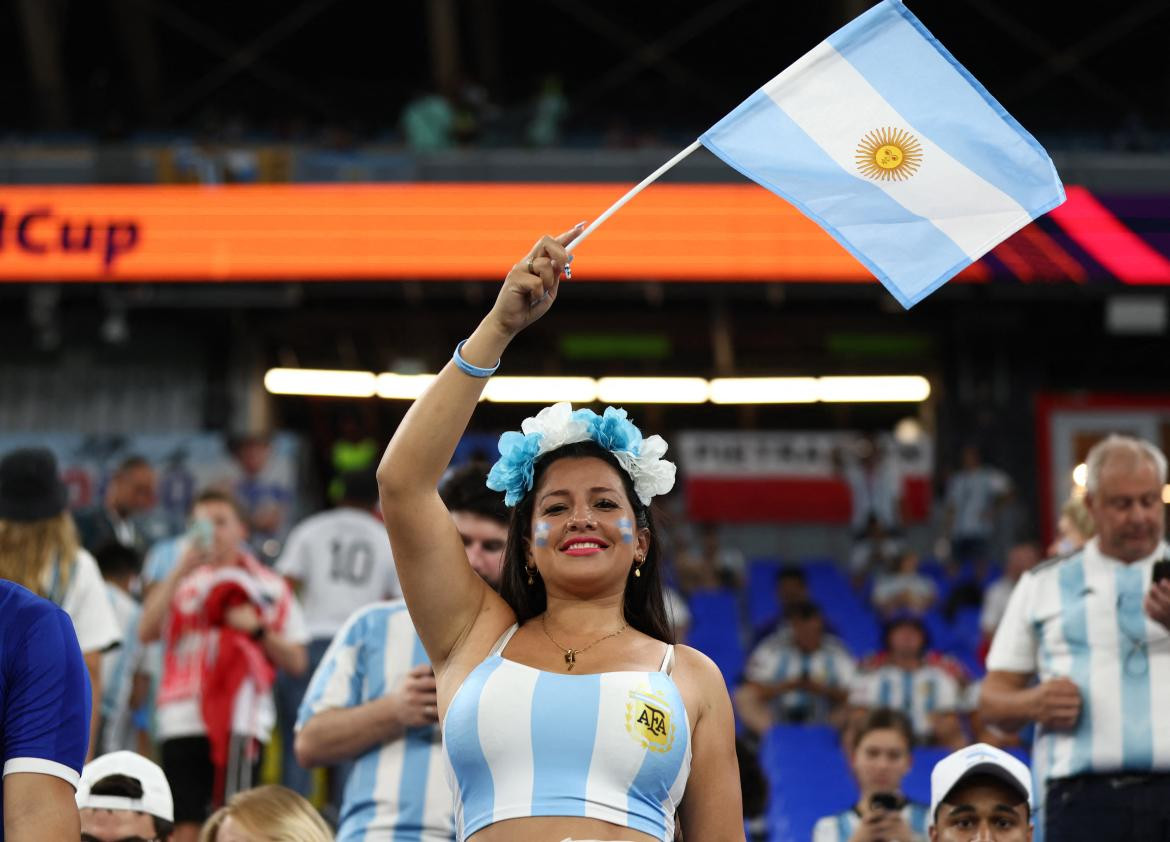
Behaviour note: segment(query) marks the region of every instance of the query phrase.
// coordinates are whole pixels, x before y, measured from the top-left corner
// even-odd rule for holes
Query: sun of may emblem
[[[662,753],[668,752],[674,744],[675,729],[671,714],[671,708],[664,698],[648,689],[630,691],[628,699],[626,714],[626,728],[630,735],[645,748],[651,751]]]
[[[856,162],[859,172],[868,178],[885,181],[903,181],[912,177],[921,165],[922,157],[921,146],[916,138],[905,130],[886,127],[867,132],[857,147]]]

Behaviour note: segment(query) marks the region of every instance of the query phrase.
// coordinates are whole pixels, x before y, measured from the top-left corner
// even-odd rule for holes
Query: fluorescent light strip
[[[378,396],[385,399],[396,399],[413,400],[418,398],[426,389],[434,379],[436,375],[430,374],[404,375],[392,373],[383,373],[378,375],[376,388]]]
[[[731,378],[648,377],[548,377],[498,376],[485,383],[484,401],[545,404],[565,401],[583,405],[597,401],[616,405],[657,403],[676,404],[780,404],[892,402],[922,402],[932,394],[928,379],[919,376]],[[353,371],[273,368],[264,375],[264,386],[272,394],[341,397],[372,397],[401,400],[416,400],[437,376],[432,374],[409,375]]]
[[[589,377],[548,377],[498,376],[490,379],[485,387],[483,396],[486,400],[496,402],[541,403],[550,404],[562,401],[568,401],[574,403],[591,403],[597,399],[597,381]]]
[[[672,377],[603,377],[598,380],[598,398],[602,403],[618,404],[668,403],[673,404],[693,404],[704,403],[709,399],[709,383],[704,378]]]
[[[278,394],[342,397],[372,397],[375,393],[375,376],[372,372],[357,371],[275,368],[266,372],[264,379],[265,388],[271,393]]]
[[[922,376],[860,376],[856,377],[822,377],[818,379],[819,400],[823,402],[853,403],[872,402],[921,402],[926,400],[931,392],[929,381]]]
[[[809,377],[785,377],[771,378],[762,377],[758,378],[717,378],[710,381],[710,399],[713,404],[775,404],[816,403],[819,398],[818,379]]]

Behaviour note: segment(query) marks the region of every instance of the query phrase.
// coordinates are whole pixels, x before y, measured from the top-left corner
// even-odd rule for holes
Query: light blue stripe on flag
[[[584,758],[591,758],[593,753],[600,707],[601,675],[562,676],[542,671],[536,683],[532,700],[533,785],[532,806],[534,814],[543,815],[553,806],[558,815],[585,816],[586,787],[590,769]],[[547,732],[549,723],[555,723],[557,745],[553,747]],[[566,729],[561,723],[574,723]]]
[[[1061,601],[1062,632],[1071,652],[1071,669],[1068,678],[1075,683],[1080,691],[1082,702],[1080,716],[1072,736],[1073,748],[1068,775],[1076,775],[1092,771],[1092,723],[1093,711],[1090,691],[1091,681],[1091,652],[1088,640],[1087,612],[1084,595],[1086,585],[1084,556],[1080,555],[1076,560],[1061,566],[1059,573],[1059,586]]]
[[[1116,565],[1116,585],[1118,596],[1118,612],[1121,676],[1122,768],[1137,771],[1153,769],[1153,726],[1151,712],[1151,688],[1146,617],[1143,606],[1146,588],[1146,581],[1142,569],[1137,566]]]
[[[1064,190],[1046,152],[937,41],[898,0],[883,0],[777,76],[699,138],[703,145],[741,173],[793,203],[828,232],[870,270],[905,307],[913,305],[1027,223],[1064,201]]]
[[[399,811],[393,834],[393,842],[416,842],[421,839],[425,826],[426,790],[437,725],[408,729],[404,736],[404,755],[398,797]],[[418,634],[413,634],[414,639],[411,663],[411,668],[430,663]]]

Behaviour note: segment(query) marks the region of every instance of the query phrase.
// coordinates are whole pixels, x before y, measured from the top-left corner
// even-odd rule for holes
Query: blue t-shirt
[[[88,674],[70,617],[54,604],[7,580],[0,580],[0,739],[4,776],[15,773],[38,773],[60,777],[76,788],[87,752],[92,699]],[[2,800],[0,796],[0,837],[3,826]]]

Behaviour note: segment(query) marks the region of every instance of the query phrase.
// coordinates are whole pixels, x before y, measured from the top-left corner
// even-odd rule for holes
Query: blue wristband
[[[453,356],[453,360],[456,366],[462,371],[470,376],[477,378],[487,378],[493,375],[499,367],[500,361],[499,359],[494,366],[489,368],[484,368],[473,365],[465,360],[461,355],[461,351],[466,341],[466,339],[457,344]]]

